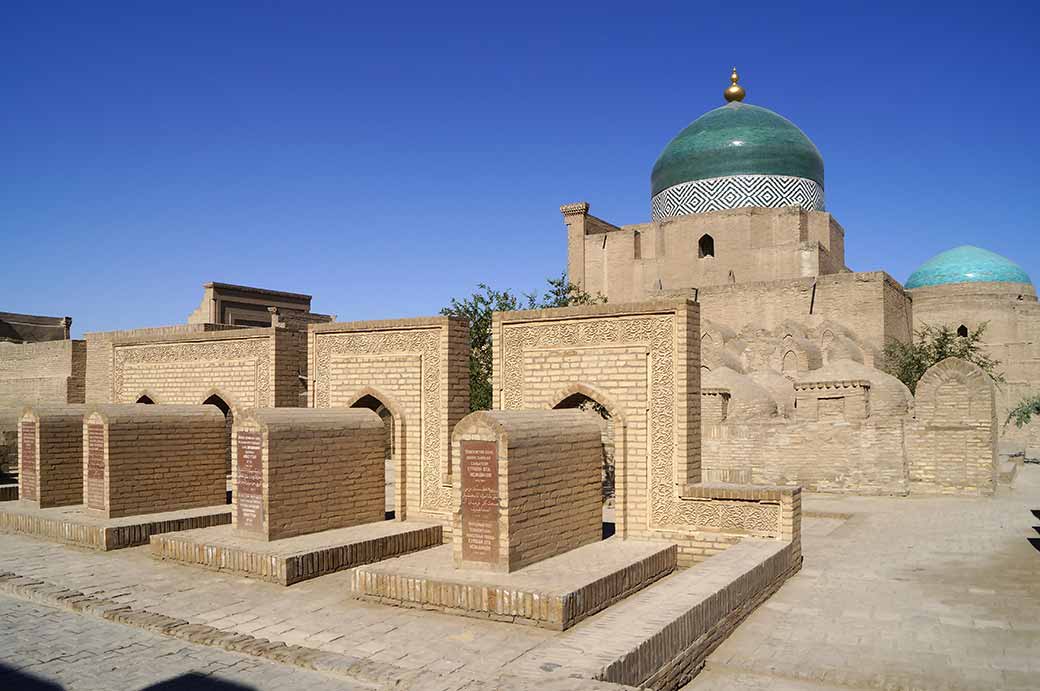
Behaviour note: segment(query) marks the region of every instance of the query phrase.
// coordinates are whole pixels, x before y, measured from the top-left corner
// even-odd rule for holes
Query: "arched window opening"
[[[580,409],[596,419],[601,429],[603,455],[602,468],[603,530],[602,536],[605,539],[613,535],[615,531],[615,456],[614,423],[608,409],[596,400],[582,393],[574,393],[556,405],[554,409]]]
[[[963,324],[958,327],[957,332],[958,337],[967,337],[969,334],[968,328]]]
[[[385,495],[385,518],[389,520],[395,518],[395,471],[394,450],[395,446],[394,433],[394,422],[392,413],[379,399],[371,395],[365,395],[358,399],[351,407],[358,408],[366,408],[376,413],[382,420],[384,427],[384,473]]]
[[[715,247],[713,238],[708,233],[701,236],[698,242],[698,257],[702,259],[708,257],[715,257]]]
[[[217,407],[225,417],[225,466],[227,478],[232,475],[232,466],[231,443],[233,424],[233,415],[230,406],[218,395],[214,394],[207,398],[203,403],[205,405],[211,405]],[[230,490],[229,490],[227,500],[229,504],[231,500]]]
[[[147,395],[141,395],[136,402],[138,404],[146,404],[151,405],[155,402]]]

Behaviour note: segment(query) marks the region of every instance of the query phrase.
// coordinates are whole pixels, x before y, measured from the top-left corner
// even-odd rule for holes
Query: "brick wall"
[[[378,415],[366,409],[253,409],[235,421],[233,439],[235,457],[233,522],[240,533],[273,540],[384,520],[384,426]],[[249,435],[253,435],[254,451],[260,458],[248,458]]]
[[[564,217],[568,225],[568,250],[577,256],[568,264],[571,279],[593,293],[603,293],[612,302],[639,301],[661,290],[670,291],[716,285],[790,279],[844,271],[844,231],[828,213],[789,207],[780,209],[748,208],[689,215],[661,221],[618,228],[587,215],[587,205],[583,211],[565,206]],[[699,240],[706,235],[712,237],[713,256],[700,256]],[[583,232],[583,245],[578,249],[576,233]]]
[[[17,408],[23,404],[46,403],[64,404],[71,403],[82,403],[85,389],[85,369],[86,347],[83,341],[63,340],[22,344],[0,343],[0,406]]]
[[[968,494],[991,495],[995,490],[997,465],[997,437],[999,429],[996,417],[994,384],[987,374],[975,365],[955,358],[948,358],[929,369],[918,383],[916,391],[916,416],[907,445],[911,491],[916,493]]]
[[[1008,411],[1025,397],[1040,394],[1040,308],[1034,287],[1028,284],[979,282],[925,287],[912,290],[914,305],[913,313],[915,329],[925,325],[947,325],[954,329],[962,325],[973,331],[985,322],[987,326],[982,338],[988,355],[1000,362],[998,369],[1005,377],[997,392],[997,416],[1001,426],[1000,435],[1003,440],[1027,451],[1027,458],[1040,458],[1040,420],[1018,429],[1014,424],[1003,427]]]
[[[83,417],[87,406],[80,404],[63,406],[40,405],[28,407],[21,417],[19,429],[19,464],[22,470],[19,476],[20,499],[32,502],[42,508],[82,504],[84,500],[83,487]],[[32,436],[30,443],[26,445],[26,435]],[[31,457],[26,457],[26,450],[33,450]]]
[[[880,354],[887,339],[908,340],[911,327],[911,304],[908,296],[894,279],[883,272],[841,273],[808,278],[704,287],[697,291],[703,320],[740,332],[750,325],[757,329],[771,331],[792,322],[807,330],[818,329],[830,322],[846,330],[865,346],[864,363],[873,366],[880,361]]]
[[[451,429],[469,412],[468,329],[463,320],[446,317],[424,318],[311,325],[308,330],[308,364],[311,380],[311,406],[317,408],[353,406],[369,396],[380,402],[393,416],[395,491],[394,506],[398,520],[408,517],[436,520],[451,529]]]
[[[101,404],[119,402],[114,399],[112,386],[113,372],[113,348],[116,341],[152,339],[158,343],[167,338],[193,334],[201,334],[232,329],[236,327],[217,324],[185,324],[160,327],[104,332],[94,332],[85,334],[85,341],[87,345],[86,368],[86,402]]]
[[[20,412],[13,408],[0,408],[0,476],[16,473],[18,465],[18,435]]]
[[[87,506],[110,518],[221,505],[225,504],[225,419],[216,407],[201,405],[105,405],[89,407],[83,422],[83,458],[84,490]]]
[[[614,423],[616,479],[615,509],[617,533],[624,538],[668,539],[680,545],[680,560],[687,564],[728,547],[744,536],[763,536],[797,542],[797,524],[792,538],[781,529],[794,510],[780,489],[777,498],[760,498],[755,487],[727,486],[728,496],[703,496],[693,489],[701,479],[700,332],[698,305],[690,300],[671,300],[499,313],[493,316],[494,356],[494,388],[497,405],[503,409],[551,408],[578,392],[606,407]]]
[[[757,421],[705,422],[703,430],[703,465],[706,479],[714,481],[733,481],[772,485],[801,486],[810,491],[862,494],[901,495],[908,493],[907,458],[904,446],[907,417],[874,418],[860,421],[832,420],[799,421],[775,417]]]
[[[453,436],[453,472],[455,503],[453,518],[453,552],[456,566],[511,571],[602,539],[602,494],[601,479],[603,452],[600,426],[595,418],[581,410],[500,410],[474,412],[457,424]],[[481,469],[488,463],[494,464],[494,487],[488,488],[486,496],[469,482],[467,443],[482,442],[496,450],[493,457],[486,455],[479,461]],[[473,549],[473,522],[482,530],[491,527],[493,550]],[[479,514],[489,501],[495,505],[496,520]]]
[[[664,300],[652,302],[496,313],[493,317],[495,406],[502,409],[552,408],[579,392],[603,406],[614,421],[616,530],[622,536],[651,536],[648,527],[670,518],[678,493],[676,488],[700,477],[699,327],[696,304],[686,300]]]
[[[181,327],[95,334],[87,334],[88,352],[87,380],[90,398],[98,402],[135,403],[141,395],[147,395],[153,403],[195,405],[202,403],[215,394],[234,411],[252,407],[299,406],[303,387],[300,376],[307,373],[303,332],[274,328],[240,329],[214,325],[188,325]]]

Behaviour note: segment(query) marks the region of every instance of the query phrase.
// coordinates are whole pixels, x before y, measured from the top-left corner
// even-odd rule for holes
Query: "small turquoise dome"
[[[963,245],[943,252],[931,258],[914,271],[904,286],[909,289],[948,284],[975,282],[1002,282],[1031,284],[1029,277],[1022,268],[1010,260],[996,253],[975,246]]]
[[[733,102],[702,115],[677,135],[666,147],[655,163],[651,177],[653,195],[682,182],[736,175],[780,175],[807,178],[824,185],[824,166],[822,157],[812,141],[792,122],[768,109],[740,102]]]

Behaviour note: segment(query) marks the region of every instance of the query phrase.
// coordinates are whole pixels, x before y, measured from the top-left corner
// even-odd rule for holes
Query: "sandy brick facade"
[[[744,535],[786,539],[784,526],[796,522],[800,505],[780,488],[777,495],[740,497],[740,487],[731,487],[729,496],[686,495],[687,488],[701,481],[700,358],[699,307],[691,300],[662,300],[653,302],[497,313],[493,317],[495,402],[501,409],[554,408],[578,391],[604,406],[614,422],[616,478],[616,532],[624,538],[659,538],[677,542],[683,564],[724,549]]]
[[[601,492],[602,440],[598,421],[581,410],[496,410],[474,412],[462,420],[453,432],[453,482],[455,510],[453,514],[453,557],[457,567],[509,572],[601,539],[602,527]]]
[[[91,405],[83,418],[83,461],[84,495],[87,507],[109,518],[224,505],[226,492],[225,469],[225,418],[214,406],[194,405]]]
[[[703,439],[704,473],[706,481],[793,486],[801,486],[811,491],[863,494],[907,494],[909,490],[904,442],[907,421],[901,418],[886,419],[876,417],[857,423],[842,420],[794,422],[776,418],[759,421],[705,422]]]
[[[702,309],[701,315],[705,325],[725,329],[743,343],[739,356],[746,358],[751,369],[760,369],[767,366],[781,372],[787,351],[799,352],[798,344],[784,344],[785,339],[809,338],[808,351],[818,353],[816,363],[802,357],[797,371],[806,372],[827,360],[827,349],[841,344],[834,342],[835,336],[851,341],[859,360],[871,366],[879,366],[884,345],[889,339],[908,340],[912,330],[912,306],[908,296],[894,279],[884,272],[832,274],[784,281],[755,282],[703,287],[695,292]],[[720,348],[723,343],[716,340],[715,345]],[[765,356],[759,355],[765,347]]]
[[[469,411],[469,332],[464,320],[446,317],[316,324],[308,327],[308,359],[311,376],[311,406],[315,408],[346,407],[363,404],[365,399],[375,399],[392,413],[393,462],[395,466],[395,510],[397,519],[424,518],[438,521],[450,530],[452,505],[451,482],[451,430]]]
[[[568,231],[568,277],[590,292],[603,294],[612,302],[639,301],[657,292],[738,283],[784,280],[846,271],[844,263],[844,230],[828,212],[803,210],[799,207],[771,208],[746,208],[688,215],[657,222],[617,227],[588,214],[588,204],[572,204],[561,208]],[[698,243],[705,237],[711,238],[712,254],[704,257]]]
[[[1040,420],[1018,429],[1014,424],[1003,427],[1009,409],[1014,407],[1025,397],[1040,393],[1040,306],[1033,286],[1019,283],[961,283],[912,289],[914,327],[947,325],[954,329],[962,325],[973,331],[985,322],[986,329],[982,337],[989,355],[1000,362],[997,368],[1006,379],[997,386],[997,417],[1002,426],[1000,438],[1026,451],[1027,458],[1040,459]]]
[[[235,410],[253,407],[298,406],[302,387],[300,374],[306,375],[306,361],[302,359],[301,334],[286,329],[266,328],[237,329],[213,325],[201,325],[207,328],[179,327],[86,335],[91,350],[88,377],[91,401],[99,403],[133,403],[146,394],[154,403],[199,404],[216,393]]]
[[[106,332],[96,332],[84,334],[87,345],[87,365],[86,402],[98,404],[113,403],[113,350],[115,341],[124,341],[130,339],[150,339],[160,343],[164,338],[192,334],[200,334],[231,329],[232,327],[216,324],[187,324],[169,326]]]
[[[17,472],[19,451],[18,442],[20,412],[13,408],[0,408],[0,477]]]
[[[38,403],[67,404],[84,402],[87,347],[83,340],[59,340],[45,342],[20,344],[0,342],[0,407],[19,408],[23,405]]]
[[[380,521],[384,519],[383,450],[383,423],[374,412],[363,409],[268,409],[254,409],[235,420],[233,438],[234,475],[233,523],[239,535],[274,540]]]
[[[84,500],[83,467],[83,422],[86,406],[80,404],[63,406],[40,405],[27,407],[21,415],[19,429],[19,498],[41,508],[83,504]]]
[[[672,500],[678,497],[677,486],[700,480],[699,417],[699,355],[698,306],[691,301],[675,300],[631,304],[495,313],[493,322],[495,406],[502,409],[553,408],[579,390],[605,407],[615,421],[615,479],[618,535],[645,535],[650,526],[662,521]],[[675,400],[686,401],[689,395],[693,404],[676,407]]]
[[[980,368],[963,360],[948,358],[929,369],[919,382],[916,393],[916,418],[907,442],[911,488],[914,493],[972,494],[991,495],[995,491],[997,467],[996,442],[999,428],[996,416],[994,383]]]
[[[703,423],[703,468],[707,481],[801,486],[813,491],[865,494],[955,493],[959,494],[992,493],[998,427],[986,409],[986,396],[992,396],[993,382],[985,374],[970,377],[961,371],[978,369],[968,363],[950,359],[931,368],[918,386],[916,401],[907,388],[892,377],[850,360],[837,361],[792,384],[796,406],[788,417],[749,402],[756,395],[767,401],[769,394],[748,377],[731,372],[724,379],[717,370],[706,375],[709,380],[729,383],[708,389],[701,397],[710,401]],[[951,372],[956,373],[957,382],[945,382]],[[728,400],[724,408],[718,400]]]

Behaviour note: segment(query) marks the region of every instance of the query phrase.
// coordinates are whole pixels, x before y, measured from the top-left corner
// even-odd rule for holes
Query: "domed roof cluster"
[[[949,284],[979,282],[999,282],[1032,284],[1029,277],[1022,268],[1010,260],[996,253],[975,246],[963,245],[943,252],[931,258],[911,274],[905,285],[906,289],[910,289]]]
[[[724,92],[729,104],[710,111],[697,119],[675,137],[665,148],[654,165],[651,180],[653,220],[658,220],[693,213],[745,207],[779,207],[797,205],[810,209],[823,210],[824,165],[821,155],[810,139],[792,122],[765,108],[743,103],[744,91],[737,83],[737,74],[734,69],[731,87]]]

